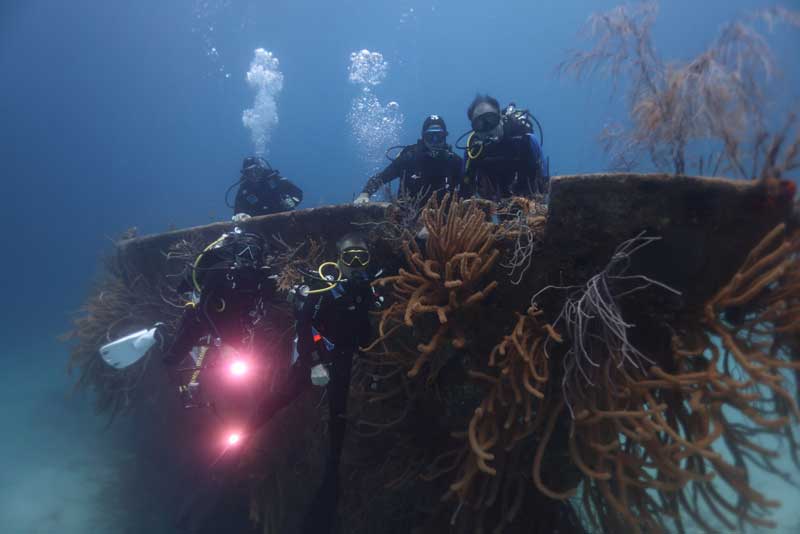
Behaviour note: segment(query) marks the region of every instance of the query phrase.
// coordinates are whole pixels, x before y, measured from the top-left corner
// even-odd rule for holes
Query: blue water
[[[242,111],[253,104],[254,92],[244,81],[255,48],[263,47],[278,56],[285,86],[277,99],[279,122],[268,145],[269,161],[305,189],[304,207],[351,201],[376,163],[364,160],[346,117],[360,89],[346,78],[351,53],[365,48],[383,53],[389,74],[373,92],[382,102],[397,101],[405,118],[398,141],[412,143],[426,114],[443,115],[452,134],[468,130],[465,108],[478,90],[532,109],[543,125],[553,174],[601,171],[608,164],[596,138],[605,121],[622,118],[624,107],[607,82],[578,83],[557,78],[553,72],[568,48],[580,45],[575,34],[591,12],[612,8],[617,2],[590,0],[480,2],[473,0],[399,1],[395,2],[282,0],[268,1],[6,1],[0,2],[0,186],[2,194],[2,300],[0,398],[0,533],[143,531],[141,525],[161,529],[156,478],[132,467],[138,462],[124,421],[107,432],[85,396],[68,397],[71,380],[64,373],[67,349],[56,341],[83,300],[113,237],[134,225],[146,234],[228,218],[231,212],[223,203],[224,190],[236,179],[241,159],[253,150],[249,131],[242,126]],[[703,50],[722,23],[748,10],[773,4],[751,0],[672,0],[662,3],[653,38],[664,58],[687,58]],[[800,32],[775,31],[772,42],[784,75],[770,82],[781,105],[800,95]],[[797,525],[798,511],[790,507],[779,512],[785,533]]]

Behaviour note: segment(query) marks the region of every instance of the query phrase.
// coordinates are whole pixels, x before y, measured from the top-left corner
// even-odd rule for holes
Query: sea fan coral
[[[765,21],[768,31],[779,21],[798,28],[799,12],[781,8],[762,10],[726,24],[708,48],[692,60],[684,62],[665,61],[660,58],[652,41],[652,27],[656,19],[657,5],[654,1],[630,6],[618,6],[608,12],[591,15],[585,32],[593,42],[591,49],[574,51],[559,67],[560,71],[580,79],[598,72],[607,75],[618,86],[624,81],[628,91],[629,119],[626,124],[612,124],[602,131],[601,140],[612,159],[612,168],[630,170],[644,154],[648,157],[655,168],[685,175],[693,166],[700,173],[715,175],[719,172],[743,178],[756,178],[770,172],[775,154],[769,147],[786,147],[786,161],[791,162],[800,145],[800,138],[786,139],[786,133],[767,134],[767,125],[778,121],[768,115],[767,83],[778,69],[764,32],[758,30],[758,24]]]

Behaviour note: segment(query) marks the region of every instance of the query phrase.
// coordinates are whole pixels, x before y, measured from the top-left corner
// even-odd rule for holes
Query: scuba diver
[[[252,353],[256,324],[264,318],[266,303],[273,298],[275,291],[274,278],[264,259],[268,250],[267,244],[262,236],[235,228],[211,243],[189,264],[184,278],[177,288],[177,293],[185,297],[184,311],[179,321],[175,334],[169,339],[164,323],[157,323],[151,327],[110,342],[100,348],[101,357],[115,369],[124,369],[139,361],[154,345],[159,344],[164,363],[173,367],[192,357],[192,367],[178,371],[192,371],[191,379],[180,387],[181,396],[187,408],[207,405],[199,401],[199,374],[202,369],[209,367],[208,350],[226,345],[238,352]]]
[[[258,156],[249,156],[243,160],[240,179],[229,187],[226,193],[226,203],[235,210],[233,220],[238,222],[252,216],[257,216],[293,210],[303,200],[303,193],[300,188],[283,176],[263,158]],[[239,185],[233,207],[228,200],[228,196],[232,188]]]
[[[372,331],[368,313],[380,303],[371,285],[374,275],[369,272],[370,254],[366,241],[359,234],[347,234],[337,242],[338,261],[322,263],[316,273],[306,273],[306,284],[295,287],[290,294],[294,307],[296,336],[287,380],[259,403],[243,430],[209,469],[206,480],[191,491],[179,514],[178,525],[187,532],[202,532],[209,520],[209,515],[227,495],[235,494],[240,456],[244,444],[279,411],[290,404],[312,386],[325,386],[329,407],[329,446],[322,482],[315,495],[303,529],[304,534],[328,534],[335,531],[340,479],[339,469],[346,427],[345,418],[354,354],[371,340]],[[200,310],[196,315],[188,311],[165,360],[171,364],[183,361],[183,356],[199,334],[201,342],[209,341],[195,321],[203,326],[206,309],[214,323],[230,308],[220,310],[229,286],[223,285],[222,291],[208,291],[193,309]],[[242,319],[245,330],[262,316],[263,302],[257,297],[253,302],[256,313],[227,319],[228,324]],[[197,264],[210,273],[216,273],[215,261],[210,260]],[[272,284],[262,285],[250,296],[271,294]],[[187,395],[193,401],[196,397],[190,385]],[[217,248],[213,243],[203,256]],[[195,361],[197,370],[206,364]]]
[[[200,371],[206,366],[204,360],[209,349],[224,344],[240,353],[252,354],[255,341],[255,327],[264,318],[266,302],[270,301],[275,295],[274,277],[264,259],[268,251],[267,243],[260,234],[247,233],[236,227],[232,232],[225,233],[206,247],[195,259],[186,278],[178,288],[178,293],[187,294],[189,298],[175,334],[163,353],[163,363],[174,367],[191,355],[193,362],[191,379],[179,387],[186,408],[204,406],[198,396]]]
[[[338,258],[336,262],[323,263],[316,274],[308,273],[308,284],[295,287],[292,292],[295,310],[296,334],[289,376],[282,388],[264,400],[256,411],[248,427],[250,432],[264,425],[281,409],[289,404],[312,385],[326,386],[329,408],[329,447],[322,483],[315,496],[304,530],[306,534],[330,533],[335,530],[339,489],[339,468],[346,426],[345,418],[354,354],[371,340],[372,331],[368,313],[380,304],[370,282],[378,275],[369,273],[370,253],[366,242],[358,233],[344,235],[337,243]]]
[[[222,371],[244,387],[247,382],[240,381],[252,368],[267,362],[255,360],[269,355],[261,326],[267,317],[268,304],[275,296],[274,278],[267,262],[268,244],[261,235],[235,228],[213,241],[188,263],[176,292],[185,299],[184,310],[174,334],[170,336],[162,323],[113,341],[100,348],[101,358],[116,369],[125,369],[143,358],[154,346],[159,345],[163,361],[179,384],[178,390],[184,409],[210,408],[214,415],[224,420],[218,410],[219,375]],[[207,470],[197,485],[183,495],[184,503],[177,510],[176,525],[183,532],[210,532],[206,529],[220,511],[231,503],[246,500],[232,483],[236,470],[229,460],[238,461],[239,456],[227,450],[237,444],[241,436],[236,431],[227,433],[225,451]],[[225,519],[233,530],[237,515]],[[226,408],[231,408],[230,399],[225,399]],[[241,514],[248,521],[246,511]]]
[[[414,144],[402,147],[391,147],[387,153],[396,148],[403,148],[385,169],[369,179],[360,195],[355,199],[354,204],[368,203],[371,195],[378,191],[380,187],[390,182],[396,178],[400,178],[399,193],[414,198],[421,196],[423,202],[435,192],[441,195],[445,192],[454,190],[460,185],[463,165],[462,159],[452,151],[452,146],[445,144],[448,133],[444,120],[439,115],[431,115],[423,122],[421,138]]]
[[[543,133],[538,121],[526,110],[520,110],[511,102],[502,113],[497,100],[487,95],[477,95],[466,111],[473,130],[467,134],[467,142],[464,148],[466,165],[461,192],[465,197],[477,194],[484,198],[495,200],[512,196],[528,196],[547,193],[549,180],[549,159],[544,157],[542,151]],[[539,141],[533,134],[534,122],[539,128]]]

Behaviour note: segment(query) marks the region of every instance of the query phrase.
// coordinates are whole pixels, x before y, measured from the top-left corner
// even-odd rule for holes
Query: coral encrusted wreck
[[[342,468],[341,531],[351,533],[503,533],[598,532],[735,531],[746,525],[771,526],[770,512],[785,502],[752,483],[754,469],[788,478],[776,461],[778,446],[798,460],[794,431],[798,418],[796,374],[800,367],[800,232],[794,199],[762,183],[657,175],[616,174],[555,177],[548,203],[515,198],[502,204],[446,197],[415,208],[418,218],[401,216],[408,209],[398,205],[340,206],[253,218],[243,226],[274,241],[274,265],[287,281],[333,255],[332,243],[345,232],[360,228],[372,243],[373,263],[385,269],[374,285],[385,297],[384,307],[374,313],[374,339],[355,363]],[[174,392],[148,376],[163,372],[156,360],[127,379],[102,372],[95,353],[106,332],[131,321],[130,312],[142,312],[141,323],[176,316],[167,303],[170,287],[167,253],[179,242],[208,242],[229,226],[222,224],[119,242],[115,261],[119,265],[97,289],[75,329],[79,341],[72,356],[86,383],[100,390],[103,409],[130,408],[174,421],[169,441],[190,441],[202,425],[184,423],[190,417],[167,401]],[[242,460],[230,488],[249,501],[251,527],[260,532],[293,532],[300,523],[324,453],[325,410],[316,391],[302,397],[261,432]],[[287,305],[276,301],[270,357],[278,381],[288,364],[291,323]],[[155,438],[158,430],[143,419],[142,432]],[[212,511],[215,515],[232,514],[235,506]],[[273,385],[265,380],[261,395],[268,395]]]

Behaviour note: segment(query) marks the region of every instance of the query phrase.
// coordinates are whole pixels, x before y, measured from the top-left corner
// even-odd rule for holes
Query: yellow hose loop
[[[472,139],[475,134],[474,130],[470,134],[467,139],[467,155],[470,160],[473,160],[479,157],[482,153],[485,145],[481,143],[478,149],[477,153],[473,153],[472,149],[470,148]]]
[[[223,235],[210,244],[204,249],[202,253],[198,255],[193,265],[192,274],[192,279],[195,287],[198,293],[202,291],[197,280],[197,269],[202,258],[205,253],[222,241],[227,237],[227,234],[223,234]]]
[[[341,270],[336,262],[325,262],[320,265],[317,271],[321,279],[327,280],[326,276],[322,272],[326,266],[334,266],[338,273],[335,281],[331,283],[326,287],[314,290],[308,290],[307,293],[310,294],[316,294],[321,293],[332,290],[342,279],[342,274]]]

